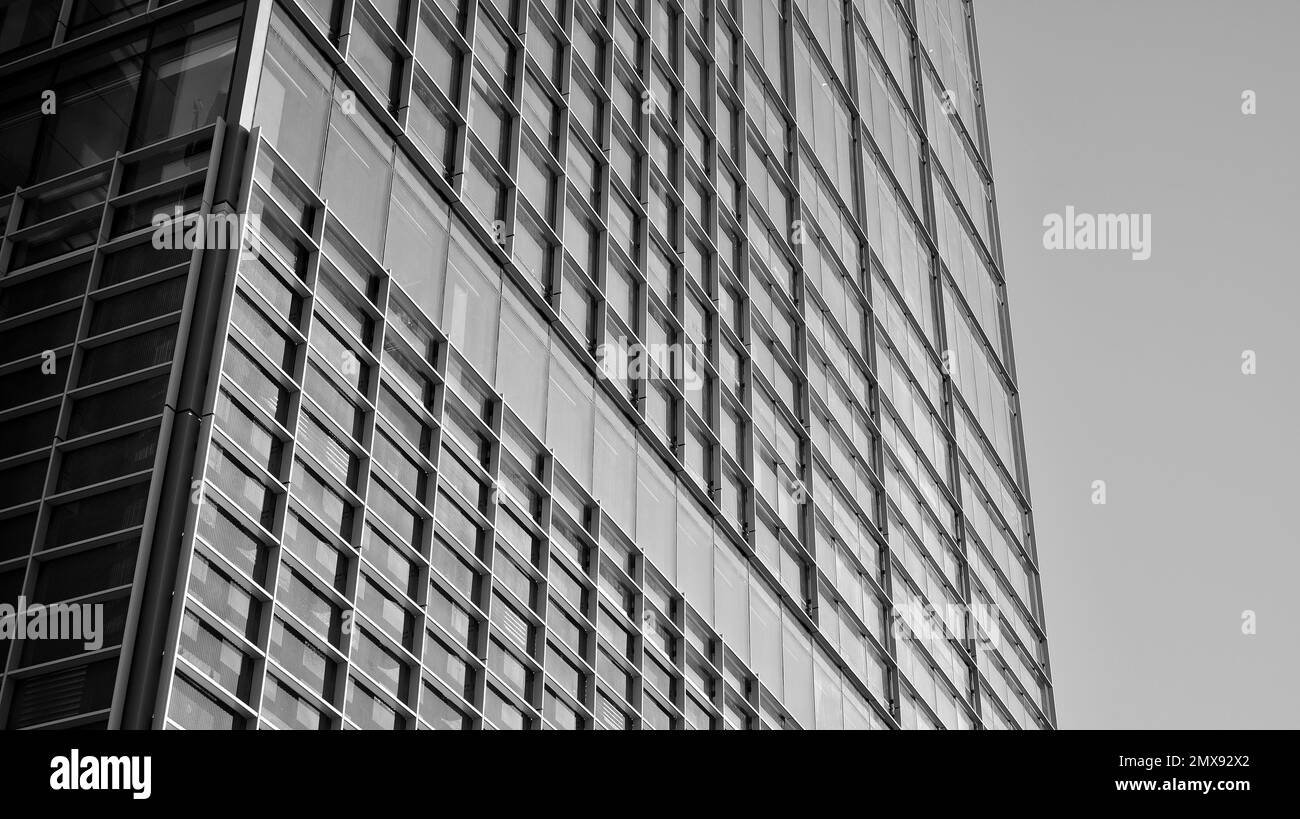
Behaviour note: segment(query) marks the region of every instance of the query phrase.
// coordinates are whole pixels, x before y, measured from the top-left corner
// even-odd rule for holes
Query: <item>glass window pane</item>
[[[58,113],[44,130],[39,147],[41,157],[33,181],[50,178],[110,158],[124,146],[141,72],[142,60],[137,56],[142,49],[142,42],[62,65],[55,89],[58,95]]]
[[[783,659],[785,694],[782,702],[799,723],[808,729],[812,727],[813,710],[812,661],[809,637],[794,619],[784,620]]]
[[[592,399],[594,388],[592,380],[559,341],[552,344],[552,362],[547,417],[546,443],[554,448],[556,456],[585,489],[591,489],[594,418]]]
[[[330,130],[326,148],[321,196],[362,244],[375,256],[382,255],[392,173],[393,144],[366,112],[357,108],[355,99],[345,98],[351,111],[346,110],[336,95],[330,120]]]
[[[744,662],[748,663],[750,658],[749,643],[749,575],[747,562],[725,538],[719,537],[716,546],[715,576],[716,627],[730,650]]]
[[[268,39],[267,52],[259,88],[254,122],[262,128],[263,135],[310,185],[319,181],[330,101],[331,72],[313,48],[302,39],[294,25],[277,10]]]
[[[594,484],[593,493],[614,522],[626,532],[632,532],[635,526],[636,480],[636,439],[634,431],[622,414],[605,398],[601,395],[598,405],[595,445]]]
[[[475,240],[457,225],[453,242],[450,246],[446,291],[442,309],[443,327],[449,339],[486,380],[491,381],[494,375],[501,283],[501,270],[478,246]]]
[[[188,132],[213,123],[224,114],[229,93],[230,77],[236,50],[239,23],[231,23],[190,37],[182,42],[152,53],[140,106],[140,121],[134,141],[135,146],[146,145],[167,137]]]
[[[548,348],[549,330],[531,306],[511,288],[506,288],[500,332],[500,364],[497,380],[497,385],[511,409],[533,430],[545,429],[548,387]]]
[[[448,206],[430,193],[426,185],[404,160],[400,160],[393,188],[392,205],[388,223],[384,262],[409,296],[428,315],[436,317],[443,289],[448,249]]]
[[[693,497],[683,487],[679,487],[677,501],[679,509],[678,530],[679,587],[688,603],[709,622],[713,622],[713,585],[714,581],[713,536],[712,528],[708,518],[702,515]]]
[[[661,464],[652,450],[641,449],[639,457],[637,476],[638,489],[636,522],[636,540],[648,558],[670,582],[676,582],[676,502],[673,479]]]

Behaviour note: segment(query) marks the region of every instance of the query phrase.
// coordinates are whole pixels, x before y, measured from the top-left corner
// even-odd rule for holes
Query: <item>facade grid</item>
[[[104,603],[111,629],[95,653],[19,639],[4,647],[0,727],[333,728],[1052,728],[1054,713],[971,2],[952,0],[146,0],[109,4],[67,0],[8,11],[0,32],[0,278],[0,599]],[[177,223],[209,226],[205,242],[159,249],[156,237]],[[212,226],[235,225],[230,245],[214,246]]]

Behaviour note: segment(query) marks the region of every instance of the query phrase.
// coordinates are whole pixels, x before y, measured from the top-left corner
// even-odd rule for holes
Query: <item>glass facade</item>
[[[58,3],[6,3],[0,34],[0,226],[0,507],[0,604],[7,608],[11,628],[20,598],[40,605],[69,602],[103,607],[99,647],[87,651],[85,641],[20,639],[1,640],[0,725],[10,728],[42,726],[105,727],[121,709],[169,453],[177,430],[185,350],[192,326],[203,254],[196,246],[155,244],[155,213],[170,216],[206,217],[212,207],[242,19],[242,4],[219,1],[184,15],[161,15],[107,32],[105,28],[143,2],[100,14],[101,3],[73,3],[70,19],[59,15]],[[61,45],[51,43],[55,20],[73,21]],[[69,39],[96,32],[96,44],[79,48]]]
[[[60,659],[10,648],[0,709],[3,727],[90,723],[167,728],[853,728],[1049,728],[1054,716],[970,2],[947,0],[253,0],[63,4],[57,27],[21,3],[0,28],[0,58],[37,80],[0,109],[0,223],[0,333],[6,338],[0,462],[0,599],[122,601],[117,647]],[[159,251],[152,216],[236,214],[237,248]],[[110,129],[78,93],[133,113]],[[55,116],[40,114],[41,91],[69,87]],[[118,41],[78,35],[112,25]],[[134,651],[162,661],[116,663]]]

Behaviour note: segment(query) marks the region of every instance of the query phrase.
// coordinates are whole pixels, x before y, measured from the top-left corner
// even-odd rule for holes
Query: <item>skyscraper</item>
[[[0,599],[2,727],[247,728],[1033,728],[1053,725],[1052,697],[971,3],[955,0],[17,0],[0,7]],[[96,640],[35,633],[30,607],[58,603]]]

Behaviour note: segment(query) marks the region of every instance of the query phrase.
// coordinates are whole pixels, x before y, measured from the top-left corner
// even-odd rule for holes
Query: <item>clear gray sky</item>
[[[1300,728],[1300,539],[1295,532],[1300,489],[1295,466],[1300,452],[1300,255],[1300,112],[1299,3],[1288,0],[975,0],[984,79],[1059,721],[1064,728]],[[1042,218],[1069,205],[1088,213],[1151,213],[1153,257],[1137,263],[1127,253],[1044,251]],[[1244,350],[1257,351],[1258,374],[1241,374]],[[1242,115],[1242,92],[1256,91],[1258,114]],[[1092,504],[1092,482],[1107,481],[1107,505]],[[1244,610],[1256,612],[1257,634],[1242,635]]]

